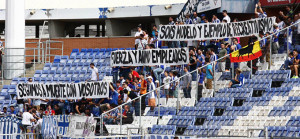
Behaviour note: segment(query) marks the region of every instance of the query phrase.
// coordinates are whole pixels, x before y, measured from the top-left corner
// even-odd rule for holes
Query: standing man
[[[231,22],[230,16],[229,18],[227,11],[228,10],[223,10],[223,13],[222,11],[224,18],[223,16],[223,20],[226,20],[228,24],[229,23]]]
[[[135,42],[135,48],[137,51],[138,44],[140,41],[140,35],[143,34],[142,28],[140,23],[137,28],[138,30],[135,34],[135,39],[136,37]]]
[[[191,72],[195,70],[196,70],[197,66],[197,58],[196,58],[194,50],[190,50],[189,56],[190,56],[189,60],[189,64],[188,65]],[[194,72],[192,74],[192,80],[195,81],[197,80],[197,74],[198,73]]]
[[[198,24],[201,23],[201,19],[202,18],[198,17],[197,12],[193,12],[193,18],[194,16],[193,21],[194,24]]]
[[[221,21],[216,17],[218,16],[214,15],[213,14],[212,23],[221,23]]]
[[[223,42],[221,45],[221,49],[219,53],[219,58],[221,58],[223,59],[220,60],[219,63],[219,67],[218,65],[219,71],[220,72],[225,72],[225,69],[226,57],[223,56],[225,56],[227,54],[227,50],[225,49],[225,45]],[[224,57],[225,58],[223,58],[221,57]]]
[[[28,112],[24,112],[22,115],[22,120],[23,132],[27,133],[25,132],[27,132],[27,127],[31,125],[31,123],[36,121],[32,114],[32,109],[29,109]]]
[[[91,77],[90,80],[93,81],[99,81],[99,75],[98,70],[95,66],[93,62],[92,64],[91,62],[90,67],[92,71]]]
[[[267,16],[266,12],[264,12],[264,11],[261,7],[261,5],[259,1],[255,6],[255,14],[256,14],[258,18],[266,18]]]
[[[272,38],[273,38],[273,41],[271,49],[272,50],[272,54],[277,54],[278,53],[279,45],[279,41],[278,43],[280,33],[279,30],[278,24],[276,23],[272,24],[274,25],[274,29],[273,32],[274,34]]]
[[[154,110],[154,108],[156,105],[155,99],[156,97],[155,98],[156,87],[153,81],[153,78],[150,76],[148,76],[147,79],[148,79],[149,87],[149,93],[150,91],[148,98],[149,98],[148,100],[148,104],[151,108],[151,110]]]
[[[214,76],[213,73],[213,69],[211,64],[208,63],[210,63],[210,59],[209,58],[205,58],[206,65],[207,64],[208,64],[206,68],[206,79],[207,77],[206,89],[212,89],[212,85],[213,77]]]
[[[140,81],[141,87],[139,88],[140,90],[140,95],[141,95],[145,95],[140,98],[142,99],[141,102],[141,108],[142,112],[140,113],[144,113],[144,111],[146,107],[146,102],[145,104],[146,99],[146,95],[143,94],[146,94],[147,92],[147,82],[144,78],[144,76],[142,73],[140,76]]]
[[[191,98],[191,87],[192,79],[192,75],[189,73],[188,68],[186,65],[184,68],[184,74],[182,78],[182,85],[185,99],[186,98]]]

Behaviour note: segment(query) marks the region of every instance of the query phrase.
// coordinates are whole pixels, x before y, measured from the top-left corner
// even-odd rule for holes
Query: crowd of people
[[[157,39],[159,30],[155,24],[151,33],[142,30],[142,26],[138,25],[138,30],[135,35],[135,47],[137,50],[150,49],[160,49],[164,44],[171,48],[189,47],[189,62],[187,65],[167,66],[163,65],[132,67],[112,67],[113,82],[109,85],[109,98],[91,99],[70,100],[18,99],[17,102],[18,106],[12,106],[8,109],[4,106],[2,114],[6,116],[13,115],[22,117],[22,123],[24,128],[38,122],[43,116],[54,115],[68,114],[72,115],[99,116],[103,113],[105,124],[118,124],[122,121],[123,125],[133,121],[133,115],[137,115],[143,114],[147,105],[153,110],[156,105],[156,97],[164,95],[166,99],[178,97],[178,91],[180,87],[183,91],[184,97],[191,98],[192,81],[197,81],[198,85],[198,90],[197,101],[201,98],[203,88],[209,89],[213,89],[213,81],[216,71],[223,72],[233,70],[235,74],[228,87],[237,87],[242,83],[244,76],[237,62],[232,67],[229,57],[224,57],[234,51],[242,48],[239,37],[235,38],[191,41],[173,41],[163,42]],[[259,40],[263,54],[259,59],[253,60],[252,67],[254,73],[257,69],[256,63],[270,62],[270,48],[273,55],[285,50],[284,44],[288,45],[287,51],[292,52],[289,59],[285,62],[285,69],[291,69],[293,73],[293,78],[298,78],[298,72],[300,55],[294,46],[299,44],[300,25],[291,27],[287,30],[281,31],[280,30],[292,24],[300,22],[300,13],[294,13],[288,5],[285,12],[280,11],[279,16],[275,19],[278,21],[274,25],[274,32],[259,33],[259,36],[253,36],[249,38],[249,44]],[[226,10],[223,10],[223,19],[219,19],[215,14],[210,21],[204,13],[199,17],[195,11],[192,15],[186,14],[186,21],[175,21],[173,17],[169,17],[169,24],[174,25],[212,23],[221,23],[238,22],[238,19],[231,19]],[[255,18],[266,18],[267,14],[258,2],[255,9]],[[90,81],[99,81],[99,75],[98,70],[92,62],[89,69],[92,70]],[[121,111],[120,107],[111,111],[110,110],[122,104],[127,102],[132,102],[125,105]],[[273,33],[276,33],[272,37],[272,41],[268,38],[261,40],[260,39]],[[208,65],[206,67],[198,70],[198,72],[191,72],[204,65]],[[155,89],[161,85],[165,85],[159,90]],[[142,98],[131,101],[139,96]],[[30,77],[27,82],[33,82]],[[247,66],[251,67],[249,61]],[[179,80],[180,75],[184,77]],[[217,62],[217,58],[222,58]],[[144,95],[149,91],[149,95]],[[18,107],[18,111],[14,108]]]

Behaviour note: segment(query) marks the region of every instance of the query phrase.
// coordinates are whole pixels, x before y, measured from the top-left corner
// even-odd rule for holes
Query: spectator
[[[51,115],[51,116],[55,115],[55,111],[51,108],[51,105],[49,105],[48,104],[47,109],[45,112],[46,117],[47,116]]]
[[[201,23],[205,23],[206,17],[206,15],[205,14],[201,14]]]
[[[198,88],[197,101],[199,101],[199,100],[202,96],[203,83],[204,79],[204,74],[201,68],[199,68],[198,71]]]
[[[185,99],[186,98],[191,98],[191,88],[192,76],[189,72],[189,70],[187,66],[185,66],[184,69],[184,73],[182,79],[182,86]]]
[[[98,70],[95,66],[93,62],[92,64],[91,62],[90,67],[92,71],[91,78],[88,80],[93,81],[99,81],[99,75]]]
[[[23,132],[26,133],[27,133],[27,127],[32,125],[31,124],[31,123],[36,121],[32,114],[33,113],[31,108],[30,110],[29,108],[28,112],[24,112],[22,115],[22,124]]]
[[[201,19],[202,18],[198,17],[197,12],[193,12],[193,22],[194,24],[198,24],[201,23]]]
[[[173,18],[174,17],[169,17],[169,25],[175,25]],[[178,23],[178,22],[177,21],[177,23]]]
[[[86,110],[89,103],[85,98],[82,98],[82,99],[78,101],[75,105],[75,114],[82,115],[84,112],[85,114],[85,108]]]
[[[155,77],[155,79],[159,81],[160,84],[161,82],[161,75],[164,70],[164,65],[158,65],[153,67],[152,66],[153,73]]]
[[[153,28],[152,35],[155,36],[155,32],[158,32],[157,26],[155,25],[153,25],[152,30]]]
[[[109,94],[110,98],[110,104],[113,105],[118,105],[118,98],[119,94],[118,93],[110,83],[110,96]]]
[[[274,29],[273,34],[274,32],[273,38],[272,49],[271,47],[272,51],[272,54],[277,54],[278,53],[279,45],[278,41],[280,32],[279,31],[278,24],[274,23],[273,26],[274,24]]]
[[[243,83],[244,75],[243,75],[241,70],[238,68],[234,71],[236,72],[235,78],[230,81],[229,84],[229,88],[235,88],[242,85]]]
[[[242,47],[238,42],[238,41],[235,37],[233,40],[233,44],[235,45],[232,45],[232,49],[235,51],[241,49]]]
[[[171,88],[169,93],[174,95],[174,97],[177,97],[178,93],[178,89],[177,86],[179,85],[178,76],[177,78],[177,73],[172,71],[170,73],[171,80],[172,78],[171,83],[171,87],[170,85]]]
[[[139,42],[140,42],[140,35],[143,34],[142,28],[140,23],[137,28],[138,30],[135,34],[135,39],[136,37],[135,42],[135,49],[137,50]]]
[[[124,108],[124,110],[122,118],[122,124],[131,124],[133,121],[133,115],[131,111],[130,110],[130,106],[129,105],[125,105]]]
[[[295,24],[297,24],[295,27],[295,28],[296,32],[295,30],[296,34],[295,36],[296,42],[297,43],[295,44],[300,45],[300,11],[296,16],[295,14],[294,22],[295,20]],[[300,48],[297,48],[299,52]]]
[[[15,109],[15,108],[12,104],[10,107],[10,115],[17,115],[18,113]]]
[[[205,61],[205,55],[204,57],[203,53],[201,49],[198,49],[197,52],[198,52],[197,59],[197,67],[202,67],[204,65]]]
[[[147,82],[144,78],[144,75],[140,75],[140,85],[141,83],[140,91],[140,95],[143,95],[141,98],[142,100],[141,101],[142,105],[141,103],[142,108],[141,106],[142,112],[143,113],[144,112],[146,105],[145,101],[146,103],[146,95],[143,94],[146,94],[147,92]]]
[[[149,85],[149,93],[150,91],[148,98],[148,104],[151,108],[151,110],[154,110],[155,105],[156,107],[155,98],[156,98],[155,95],[156,91],[156,87],[153,81],[153,78],[150,76],[147,77],[147,78]]]
[[[300,55],[297,50],[293,50],[293,57],[294,57],[292,62],[292,66],[291,64],[290,66],[293,76],[292,78],[300,78],[298,76],[299,74],[298,69],[299,67]]]
[[[255,6],[255,13],[258,18],[266,18],[267,16],[266,12],[264,12],[264,11],[261,7],[261,5],[259,1]]]
[[[219,23],[222,22],[218,19],[216,15],[213,15],[212,19],[212,23]]]
[[[189,56],[190,56],[189,60],[189,64],[188,64],[190,71],[191,72],[195,70],[196,70],[197,66],[197,61],[196,56],[194,50],[190,50]],[[192,74],[192,80],[195,81],[197,80],[197,74],[198,73],[194,72]]]
[[[62,109],[57,105],[59,104],[55,104],[54,107],[55,115],[62,115]]]
[[[288,19],[289,17],[293,19],[293,13],[294,15],[293,11],[292,11],[290,6],[286,6],[285,8],[287,12],[287,13],[285,16],[284,14],[281,10],[279,13],[279,15],[285,19]]]
[[[193,24],[193,22],[191,18],[190,19],[190,14],[186,14],[185,24]]]
[[[210,56],[210,62],[212,62],[213,69],[215,70],[216,68],[215,69],[216,65],[217,61],[216,63],[217,59],[217,55],[215,53],[213,48],[212,48],[208,50],[208,52]]]
[[[140,34],[140,37],[137,44],[137,49],[135,50],[141,50],[145,49],[146,45],[147,45],[147,41],[144,37],[144,34]]]
[[[0,115],[6,116],[10,115],[7,111],[7,107],[3,107],[2,112],[1,111]]]
[[[119,72],[118,74],[119,68],[120,67],[112,67],[112,68],[113,82],[116,83],[118,79],[118,76]]]
[[[1,71],[2,73],[2,68],[1,70],[2,66],[2,55],[4,55],[4,52],[3,43],[0,39],[0,75],[2,75]],[[1,40],[1,35],[0,38]]]
[[[205,58],[205,62],[207,62],[204,64],[207,64],[206,69],[206,77],[207,81],[206,85],[206,89],[212,89],[212,83],[214,74],[213,73],[213,68],[211,64],[210,63],[210,59],[209,58]]]
[[[165,76],[163,80],[164,90],[163,89],[165,96],[166,94],[166,98],[168,101],[168,98],[173,98],[174,96],[172,91],[171,90],[172,94],[171,94],[169,90],[170,90],[171,77],[169,76],[168,71],[165,71],[164,74]]]
[[[219,62],[218,69],[219,67],[219,72],[225,72],[225,67],[226,57],[223,56],[225,56],[227,54],[227,50],[225,49],[225,45],[223,42],[221,45],[221,51],[219,53],[219,58],[221,58],[223,59],[220,60]],[[225,58],[223,58],[221,57],[224,57]]]
[[[222,12],[224,17],[223,18],[223,22],[224,20],[228,23],[232,22],[231,21],[230,17],[228,15],[227,10],[223,10],[223,12]]]

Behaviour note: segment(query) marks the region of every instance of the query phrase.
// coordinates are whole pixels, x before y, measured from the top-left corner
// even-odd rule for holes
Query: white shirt
[[[28,112],[24,112],[22,116],[22,124],[25,125],[31,125],[31,121],[29,120],[34,119],[33,115]]]
[[[279,30],[283,29],[285,25],[284,21],[282,21],[278,23],[278,26]],[[282,30],[280,33],[284,34],[285,30]]]
[[[146,47],[147,43],[147,40],[144,39],[142,40],[139,39],[138,46],[138,50],[142,50]]]
[[[35,125],[34,126],[34,127],[36,131],[36,132],[41,133],[42,125],[43,119],[39,119]]]
[[[164,89],[169,89],[170,88],[170,84],[169,84],[171,80],[171,78],[172,77],[168,76],[164,78],[163,81],[164,85]]]
[[[92,81],[97,81],[98,78],[97,77],[98,70],[95,66],[93,69],[91,68],[92,71],[91,78]]]
[[[139,37],[141,33],[142,35],[143,33],[142,29],[139,33],[139,31],[136,32],[135,37]],[[135,39],[135,44],[138,44],[140,39]]]
[[[156,88],[154,82],[151,82],[149,87],[149,91],[152,93],[149,94],[149,98],[155,98],[155,91],[154,91]],[[151,92],[152,91],[154,92]]]
[[[231,21],[230,17],[228,15],[226,16],[222,19],[227,21],[227,23],[228,23],[232,22]]]
[[[124,93],[124,95],[123,99],[124,103],[131,101],[131,99],[129,98],[127,93]],[[128,99],[126,102],[127,97]]]
[[[297,34],[300,34],[300,19],[299,19],[295,22],[299,24],[295,25],[297,26]]]

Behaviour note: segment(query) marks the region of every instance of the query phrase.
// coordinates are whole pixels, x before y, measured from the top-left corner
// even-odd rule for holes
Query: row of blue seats
[[[1,95],[2,94],[6,93],[11,94],[16,92],[16,85],[3,85],[3,87],[1,91]]]
[[[223,116],[247,116],[249,111],[252,109],[252,106],[242,106],[240,107],[227,107],[225,111],[223,112]]]
[[[166,135],[175,135],[176,130],[176,126],[172,125],[153,125],[153,127],[151,129],[151,134],[155,134]]]
[[[291,87],[295,87],[300,86],[300,78],[289,78],[287,79],[283,82],[281,86],[284,87],[288,86]]]
[[[290,70],[267,70],[263,71],[257,71],[253,77],[251,78],[255,79],[253,78],[260,79],[272,79],[272,81],[284,81],[288,78],[290,78],[291,72]]]
[[[179,111],[177,115],[182,116],[195,116],[199,118],[204,118],[208,116],[212,116],[214,112],[214,107],[182,107],[180,111]]]
[[[209,126],[203,125],[205,126],[188,126],[185,130],[183,134],[183,135],[190,136],[201,136],[205,137],[210,136],[217,136],[218,134],[218,130],[222,127],[220,126]]]
[[[300,127],[300,116],[291,116],[290,120],[287,122],[286,126],[289,126]]]
[[[235,99],[231,98],[218,98],[212,97],[214,98],[200,98],[200,100],[196,105],[196,107],[211,107],[224,108],[230,106],[234,105],[233,104],[233,100]]]
[[[230,72],[222,72],[222,74],[218,80],[220,81],[225,80],[230,80],[234,77],[232,77],[232,73]],[[245,79],[250,79],[250,71],[243,71],[242,74],[243,74]]]
[[[43,70],[55,70],[53,71],[62,70],[86,70],[90,69],[90,63],[84,63],[81,62],[77,63],[54,63],[51,65],[44,66]],[[104,62],[97,62],[99,63],[94,63],[95,67],[99,68],[103,67],[104,68],[111,69],[110,65]]]
[[[292,87],[282,87],[278,88],[269,88],[265,90],[262,96],[266,97],[279,96],[288,96],[290,91],[292,90]]]
[[[269,116],[290,116],[292,112],[294,109],[294,107],[290,106],[284,106],[282,107],[275,107],[270,111]]]
[[[155,107],[153,111],[151,110],[148,111],[146,115],[147,116],[156,116],[161,115],[159,116],[168,115],[176,115],[176,108],[174,107],[159,107],[161,108]],[[160,108],[160,112],[159,110]]]
[[[85,49],[87,48],[82,48],[80,52],[79,49],[72,49],[71,55],[75,55],[73,54],[80,55],[88,55],[95,54],[99,53],[104,52],[104,53],[118,50],[135,50],[135,48],[118,48],[120,49],[116,48],[106,48],[108,49],[104,48],[100,48],[102,49],[97,48],[93,49],[94,48]]]
[[[91,74],[91,70],[57,70],[59,71],[52,70],[48,71],[50,70],[46,70],[40,71],[42,70],[37,70],[34,75],[35,78],[42,77],[42,78],[45,77],[83,77],[87,75],[88,72],[88,75]]]
[[[290,127],[280,126],[282,127],[276,126],[269,126],[271,127],[267,127],[268,133],[267,137],[281,137],[292,138],[296,138],[300,137],[300,127]],[[259,136],[261,137],[265,137],[265,132],[263,131],[262,130]]]
[[[283,105],[288,106],[300,106],[300,97],[289,97],[285,104]]]
[[[243,104],[243,106],[268,106],[269,103],[272,98],[273,97],[251,97],[247,98]]]
[[[223,126],[232,126],[234,122],[234,120],[238,117],[234,116],[210,116],[206,118],[204,124],[204,125],[208,125]]]
[[[98,62],[102,63],[109,64],[110,60],[109,56],[104,56],[107,58],[95,59],[97,58],[93,59],[86,59],[76,58],[72,59],[72,56],[70,59],[66,60],[56,60],[56,62],[53,62],[57,64],[59,63],[63,64],[70,63],[70,64],[75,63],[81,63],[79,62],[84,63],[100,63]]]
[[[215,95],[215,97],[227,97],[240,99],[247,98],[252,96],[253,90],[252,88],[248,89],[250,88],[223,88],[225,89],[220,89]]]
[[[178,127],[186,127],[190,125],[194,125],[196,118],[195,116],[177,116],[173,115],[171,119],[168,121],[168,125],[176,125]]]
[[[15,105],[17,104],[17,100],[0,100],[0,109],[4,108],[2,107],[7,107],[7,108],[12,105],[16,106]]]
[[[66,55],[62,56],[55,55],[53,63],[72,63],[76,62],[91,63],[91,62],[95,63],[101,61],[99,60],[104,60],[108,59],[108,60],[110,59],[109,55],[104,55],[100,54],[96,55],[85,55],[81,56],[81,55],[70,56],[70,57]]]
[[[244,82],[243,86],[241,87],[244,88],[253,88],[255,90],[264,90],[268,88],[271,88],[272,80],[266,79],[246,79]]]

